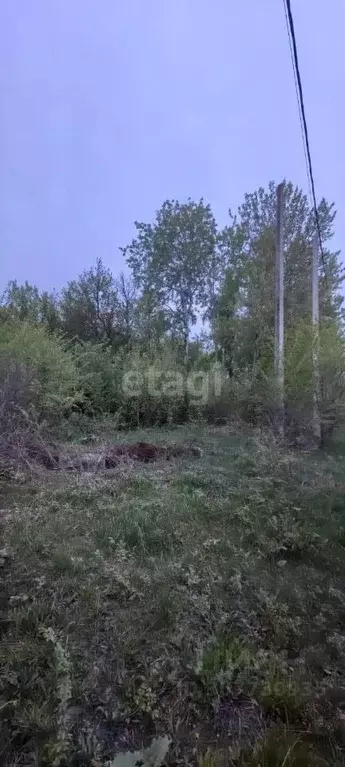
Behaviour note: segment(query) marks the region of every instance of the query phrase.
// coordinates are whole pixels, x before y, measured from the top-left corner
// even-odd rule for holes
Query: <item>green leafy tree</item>
[[[234,363],[236,352],[238,355],[238,350],[236,346],[238,335],[238,323],[243,324],[244,319],[237,320],[236,312],[238,301],[238,284],[232,270],[227,270],[225,276],[221,292],[215,303],[214,324],[214,334],[216,346],[221,348],[222,352],[221,359],[231,379],[234,374]]]
[[[237,213],[221,234],[221,245],[227,267],[226,274],[218,301],[218,313],[214,321],[215,334],[222,338],[223,350],[228,330],[235,356],[235,363],[242,365],[255,365],[259,361],[267,373],[272,361],[272,342],[274,335],[276,191],[276,187],[272,181],[266,191],[262,188],[251,194],[247,194]],[[309,322],[311,314],[311,285],[312,243],[315,232],[314,213],[302,191],[290,183],[285,183],[284,198],[285,325],[287,331],[302,321]],[[340,331],[343,321],[343,299],[340,290],[345,275],[337,253],[329,249],[329,245],[333,235],[335,214],[334,205],[322,200],[318,209],[324,256],[325,278],[323,264],[320,263],[320,314],[322,320],[335,321]]]
[[[135,330],[134,332],[136,341],[140,344],[143,349],[152,350],[158,347],[165,338],[169,330],[171,330],[171,325],[154,291],[148,289],[144,289],[136,304],[135,315]]]
[[[187,358],[190,329],[196,323],[199,312],[207,305],[212,268],[216,248],[217,234],[216,224],[209,205],[205,204],[202,199],[196,203],[190,199],[185,203],[180,204],[177,200],[165,201],[157,214],[153,224],[136,222],[137,236],[123,252],[132,271],[135,282],[147,298],[153,296],[166,318],[172,332],[180,336],[183,340],[185,352]]]
[[[28,321],[32,323],[45,325],[51,331],[58,330],[60,326],[59,301],[58,296],[54,293],[49,293],[47,290],[40,293],[37,287],[30,284],[26,281],[23,285],[19,285],[16,280],[9,282],[6,288],[1,302],[7,317],[21,321]]]
[[[40,296],[40,320],[50,332],[58,331],[61,330],[61,321],[59,299],[58,295],[55,293],[50,293],[46,291],[43,291]]]
[[[39,322],[40,318],[40,296],[37,287],[31,285],[26,281],[23,285],[19,285],[16,280],[12,280],[8,284],[2,299],[2,303],[8,310],[9,314],[13,319],[17,319],[21,321],[26,320],[34,322]]]
[[[137,291],[133,279],[121,272],[118,278],[115,282],[115,286],[117,293],[118,306],[117,319],[117,323],[119,331],[123,336],[124,343],[128,345],[134,340],[136,324],[138,300]]]
[[[60,305],[64,330],[71,337],[76,337],[82,340],[98,343],[107,341],[114,345],[122,343],[124,332],[121,314],[121,309],[118,292],[118,287],[110,270],[105,267],[101,259],[97,259],[96,266],[83,272],[79,278],[68,283],[67,287],[63,289]]]

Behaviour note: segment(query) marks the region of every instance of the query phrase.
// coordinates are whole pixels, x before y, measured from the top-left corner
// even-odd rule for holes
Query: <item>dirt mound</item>
[[[160,460],[171,460],[175,458],[186,456],[201,457],[201,452],[200,448],[194,447],[186,447],[175,445],[165,447],[143,442],[139,442],[134,444],[120,445],[115,446],[106,453],[105,460],[105,468],[113,468],[119,465],[124,459],[128,459],[145,463],[149,463],[156,462]]]
[[[26,450],[26,459],[32,468],[42,466],[49,470],[88,472],[114,468],[127,461],[135,461],[143,463],[153,463],[159,461],[169,461],[181,457],[200,457],[202,453],[201,449],[197,447],[189,447],[177,445],[163,446],[158,446],[150,443],[140,442],[132,444],[124,444],[111,446],[102,451],[84,452],[73,450],[59,450],[57,446],[42,441],[33,441],[29,444],[27,439]],[[0,454],[0,482],[2,476],[1,472],[2,464]]]

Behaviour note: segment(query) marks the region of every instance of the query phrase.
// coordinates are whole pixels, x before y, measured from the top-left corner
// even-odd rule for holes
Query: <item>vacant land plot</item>
[[[144,439],[155,444],[188,443],[202,447],[202,456],[196,461],[192,455],[145,465],[128,462],[111,470],[43,472],[40,479],[17,478],[17,484],[2,484],[0,519],[1,530],[0,575],[1,645],[0,654],[0,763],[6,765],[108,765],[119,752],[147,749],[155,738],[170,736],[167,764],[191,765],[345,765],[345,459],[336,455],[297,455],[279,451],[269,440],[224,427],[217,429],[187,428],[130,435],[132,440]],[[156,751],[142,753],[142,764],[158,767],[164,756]]]

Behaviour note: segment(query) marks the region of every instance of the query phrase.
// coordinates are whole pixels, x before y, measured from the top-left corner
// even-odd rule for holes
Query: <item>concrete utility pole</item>
[[[276,272],[275,295],[275,372],[278,400],[277,404],[278,408],[279,431],[282,438],[284,435],[284,271],[283,248],[283,219],[284,197],[284,183],[280,183],[277,188],[277,207],[276,230]]]
[[[319,410],[320,396],[320,383],[319,360],[319,244],[317,235],[315,235],[313,240],[312,259],[312,320],[313,342],[312,352],[313,368],[313,429],[315,437],[320,445],[321,435],[320,412]]]

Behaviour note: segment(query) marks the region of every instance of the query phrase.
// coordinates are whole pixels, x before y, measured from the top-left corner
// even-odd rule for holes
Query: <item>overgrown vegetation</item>
[[[320,275],[320,407],[323,450],[307,450],[317,447],[312,419],[314,389],[312,363],[315,335],[310,325],[310,274],[313,217],[303,193],[286,183],[285,241],[286,295],[285,390],[285,442],[278,438],[273,366],[275,186],[247,196],[236,217],[220,232],[206,203],[166,201],[151,224],[136,223],[137,237],[123,251],[134,277],[114,277],[100,260],[57,295],[42,294],[34,286],[11,283],[3,295],[0,317],[0,762],[5,765],[56,767],[159,767],[163,764],[204,766],[345,765],[345,600],[344,447],[342,441],[345,397],[343,317],[339,255],[326,248],[333,231],[334,209],[323,200],[319,209],[327,276]],[[192,340],[192,327],[204,320],[203,332]]]
[[[80,410],[88,414],[115,414],[119,428],[184,422],[202,417],[212,418],[228,416],[230,411],[251,422],[274,427],[276,398],[273,375],[275,226],[276,202],[274,183],[268,187],[247,195],[236,216],[229,215],[229,224],[220,230],[205,201],[165,201],[151,223],[136,222],[137,237],[122,250],[130,271],[115,277],[100,260],[57,294],[40,293],[35,286],[10,283],[4,293],[1,307],[0,358],[9,357],[29,367],[35,383],[37,407],[47,416]],[[286,182],[284,227],[286,344],[286,397],[288,440],[294,441],[299,422],[303,445],[310,444],[309,426],[313,407],[312,350],[315,341],[311,328],[311,252],[315,227],[314,216],[302,191]],[[335,211],[324,199],[318,206],[326,275],[320,266],[320,408],[326,439],[343,414],[344,381],[343,297],[340,290],[344,277],[338,254],[327,249],[333,234]],[[199,335],[191,334],[198,322]]]
[[[61,474],[48,472],[30,486],[2,485],[1,617],[1,750],[3,764],[107,765],[118,753],[148,748],[155,737],[172,739],[166,758],[170,763],[255,764],[343,764],[343,721],[345,660],[343,629],[345,613],[343,586],[345,571],[343,480],[344,458],[336,454],[320,460],[315,454],[301,458],[268,444],[262,435],[241,429],[198,427],[144,433],[147,438],[161,443],[193,441],[203,447],[203,457],[140,467],[129,464],[110,472]],[[142,433],[132,433],[131,440],[142,439]]]

